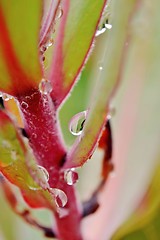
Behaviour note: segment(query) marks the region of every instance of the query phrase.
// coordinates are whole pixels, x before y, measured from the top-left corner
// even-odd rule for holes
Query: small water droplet
[[[2,98],[4,101],[8,101],[13,98],[11,97],[13,96],[7,95],[9,94],[2,93]]]
[[[116,112],[114,107],[111,107],[107,115],[107,119],[109,120],[115,115],[115,111]]]
[[[55,202],[58,208],[59,206],[60,208],[65,206],[67,202],[67,197],[65,193],[61,190],[57,188],[50,188],[49,191],[53,196],[55,200]]]
[[[107,23],[106,22],[105,26],[107,29],[111,29],[112,27],[112,25]]]
[[[60,5],[57,10],[57,11],[55,19],[56,21],[62,17],[63,13],[62,7]]]
[[[99,29],[97,30],[95,35],[96,37],[102,34],[108,29],[110,29],[108,30],[112,29],[112,25],[107,23],[106,23],[102,29]]]
[[[28,108],[28,104],[26,102],[22,101],[21,106],[23,109],[27,109]]]
[[[46,95],[50,93],[52,90],[52,86],[50,82],[51,81],[45,80],[47,79],[42,79],[39,85],[39,89],[41,93]]]
[[[54,42],[54,41],[52,37],[46,44],[46,49],[47,49],[52,46]]]
[[[64,178],[66,182],[68,185],[72,185],[76,183],[78,180],[78,174],[75,170],[74,168],[70,168],[72,169],[65,170],[64,174]]]
[[[84,112],[81,112],[73,116],[70,121],[69,125],[69,129],[71,133],[75,136],[77,136],[81,134],[83,129],[87,114],[87,111],[82,111]]]
[[[95,35],[96,37],[100,35],[106,31],[106,28],[101,28],[103,29],[97,30]]]

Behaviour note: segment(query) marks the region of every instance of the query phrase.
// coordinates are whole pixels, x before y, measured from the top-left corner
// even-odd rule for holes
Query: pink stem
[[[51,188],[57,188],[63,190],[67,196],[68,201],[65,207],[68,213],[65,217],[61,218],[58,213],[55,213],[56,222],[57,222],[58,233],[59,239],[64,240],[68,239],[71,240],[81,240],[80,229],[80,222],[81,218],[79,209],[77,205],[77,202],[74,188],[66,183],[63,176],[64,176],[63,172],[61,171],[61,167],[65,161],[66,151],[65,147],[62,140],[54,106],[50,96],[42,94],[37,90],[34,90],[26,96],[20,97],[18,98],[19,104],[22,114],[24,121],[25,130],[29,139],[30,145],[32,148],[38,164],[46,168],[49,174],[49,184]]]

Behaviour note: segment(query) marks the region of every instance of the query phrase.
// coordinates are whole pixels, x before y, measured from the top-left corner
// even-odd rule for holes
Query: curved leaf
[[[9,181],[17,186],[21,189],[23,196],[29,204],[30,206],[35,207],[47,207],[51,208],[52,204],[52,198],[49,193],[41,189],[34,181],[30,175],[27,167],[25,161],[25,156],[27,151],[25,146],[23,142],[9,117],[2,111],[0,111],[0,170],[3,174]]]
[[[16,1],[12,0],[9,2],[4,0],[0,0],[0,24],[1,28],[0,35],[0,73],[1,71],[0,80],[0,90],[13,95],[21,95],[25,92],[29,91],[32,87],[36,86],[42,77],[42,73],[40,64],[39,59],[38,47],[39,33],[40,24],[42,9],[42,1],[37,0],[33,1],[32,0],[28,0],[24,2],[20,0]]]
[[[84,62],[88,55],[89,50],[91,46],[100,17],[104,6],[105,6],[106,0],[98,0],[94,1],[88,0],[77,0],[73,1],[62,1],[62,9],[63,13],[55,42],[55,48],[53,58],[53,62],[51,68],[51,73],[49,78],[51,81],[53,86],[53,90],[51,95],[53,100],[57,106],[60,104],[71,88],[79,73],[83,66]]]
[[[98,80],[97,84],[92,100],[91,105],[82,134],[76,141],[69,154],[68,155],[68,161],[65,167],[78,166],[82,165],[87,159],[91,157],[95,149],[97,142],[99,139],[105,123],[108,111],[109,111],[108,107],[111,96],[118,80],[121,62],[123,58],[123,53],[126,37],[127,39],[128,30],[127,26],[129,21],[129,19],[135,6],[135,0],[129,2],[119,0],[121,1],[114,2],[113,11],[112,9],[113,19],[112,23],[113,27],[108,34],[107,38],[104,38],[102,42],[102,47],[97,60],[96,58],[96,71],[93,73],[96,74]],[[97,66],[99,62],[102,63],[103,70],[99,69]],[[119,8],[123,8],[121,12],[119,12]],[[121,29],[121,31],[118,30]]]

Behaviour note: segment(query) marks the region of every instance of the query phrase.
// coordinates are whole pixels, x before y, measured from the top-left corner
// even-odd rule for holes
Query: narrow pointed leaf
[[[78,0],[75,1],[62,1],[62,8],[63,14],[60,20],[60,24],[55,42],[55,47],[51,69],[50,79],[53,85],[52,97],[58,107],[59,103],[60,104],[71,88],[79,73],[82,67],[90,49],[101,14],[104,6],[105,6],[106,0],[95,0],[97,1],[85,0],[82,1]]]
[[[4,0],[0,0],[0,24],[1,28],[0,35],[0,73],[1,71],[0,80],[0,90],[8,93],[12,95],[20,95],[28,91],[33,87],[37,85],[41,78],[41,68],[40,66],[38,48],[39,32],[42,10],[42,1],[37,0],[33,1],[32,0],[28,0],[24,2],[20,0],[16,1],[11,0],[10,2]]]
[[[103,224],[97,228],[96,232],[93,237],[103,239],[110,239],[113,234],[122,223],[128,218],[130,214],[134,212],[144,196],[152,178],[157,163],[159,154],[160,128],[160,112],[159,114],[160,98],[159,92],[160,84],[159,78],[160,72],[160,58],[159,45],[160,37],[159,12],[160,2],[157,0],[153,0],[152,4],[148,1],[144,1],[140,8],[136,11],[130,28],[131,38],[129,45],[129,50],[123,77],[122,85],[117,96],[115,105],[117,112],[112,121],[113,125],[114,148],[113,161],[116,167],[116,176],[107,183],[101,198],[101,208],[90,222],[86,223],[88,229],[96,223],[99,218]],[[92,239],[93,234],[88,232],[86,239]],[[145,18],[148,22],[144,21]]]
[[[112,28],[108,34],[106,39],[104,38],[102,42],[102,47],[100,55],[96,61],[96,65],[101,61],[103,65],[103,69],[102,71],[97,67],[95,73],[98,79],[98,84],[93,95],[94,97],[92,98],[91,107],[87,117],[86,118],[86,122],[84,126],[84,129],[80,137],[76,140],[75,144],[68,155],[68,162],[65,167],[75,166],[79,166],[83,164],[93,153],[95,149],[97,142],[99,139],[104,126],[106,121],[107,114],[109,110],[109,101],[118,81],[118,77],[120,69],[121,62],[123,58],[123,53],[125,41],[128,33],[128,29],[127,26],[136,2],[137,1],[133,0],[128,3],[128,1],[123,1],[119,0],[119,1],[113,3],[113,7],[112,11],[113,17]],[[121,12],[119,12],[119,8],[123,8]]]

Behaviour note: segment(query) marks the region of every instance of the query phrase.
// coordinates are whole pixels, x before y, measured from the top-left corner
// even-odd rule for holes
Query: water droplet
[[[23,109],[27,109],[28,108],[28,104],[26,102],[22,101],[21,106]]]
[[[113,107],[111,107],[107,115],[107,119],[110,120],[115,114],[115,108]]]
[[[57,10],[57,11],[56,15],[55,20],[57,20],[61,18],[63,14],[63,11],[61,6],[59,6]]]
[[[39,166],[33,165],[29,167],[30,173],[35,182],[35,185],[32,179],[29,179],[28,181],[28,185],[31,190],[37,190],[42,189],[40,188],[46,189],[48,188],[49,174],[45,168],[41,166]],[[31,180],[31,185],[30,183]]]
[[[54,41],[52,37],[46,44],[46,49],[47,49],[52,46],[54,42]]]
[[[97,30],[95,35],[96,37],[100,35],[106,31],[106,28],[101,28],[103,29]]]
[[[96,37],[102,34],[108,29],[110,30],[112,27],[112,25],[107,23],[106,23],[102,29],[99,29],[97,30],[95,35]]]
[[[78,180],[78,174],[75,170],[74,168],[70,168],[72,169],[65,170],[64,174],[64,178],[68,185],[72,185],[76,183]]]
[[[87,111],[82,111],[84,112],[81,112],[73,116],[70,121],[69,125],[69,129],[71,133],[75,136],[77,136],[81,134],[83,129],[87,114]]]
[[[4,101],[8,101],[13,98],[11,97],[13,96],[7,95],[9,94],[2,93],[2,98]]]
[[[55,200],[55,202],[58,208],[59,206],[60,208],[65,206],[67,202],[67,197],[65,193],[61,190],[57,188],[50,188],[49,191],[53,196]]]
[[[112,27],[112,25],[107,23],[106,22],[105,26],[107,29],[111,29]]]
[[[41,173],[43,178],[44,178],[44,181],[48,182],[49,180],[49,174],[47,170],[43,167],[39,165],[38,164],[38,168],[40,172]]]
[[[47,79],[42,79],[39,85],[39,89],[41,93],[46,95],[50,93],[52,91],[52,87],[50,81],[46,80]]]

